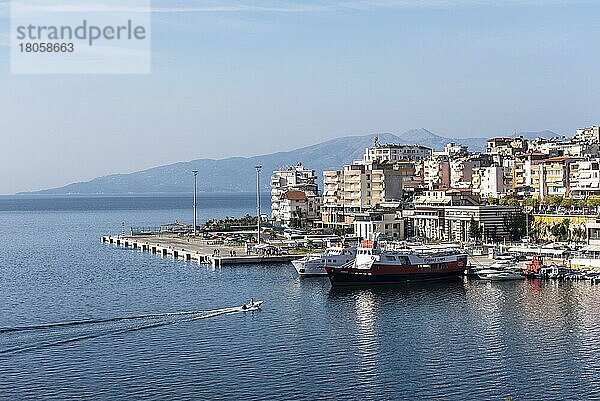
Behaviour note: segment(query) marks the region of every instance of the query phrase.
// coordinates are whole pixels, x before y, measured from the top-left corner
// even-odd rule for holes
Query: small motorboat
[[[260,310],[261,306],[264,302],[265,301],[255,301],[251,298],[250,302],[241,306],[240,309],[243,312],[249,312],[256,311]]]
[[[522,280],[526,278],[520,271],[514,270],[505,270],[489,269],[485,269],[477,272],[477,276],[483,280],[499,281],[514,280]]]

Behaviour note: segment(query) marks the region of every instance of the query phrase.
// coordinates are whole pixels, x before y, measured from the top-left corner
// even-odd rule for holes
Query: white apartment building
[[[353,225],[354,229],[354,234],[360,238],[365,239],[372,239],[374,233],[379,233],[388,238],[396,240],[400,240],[404,239],[404,220],[400,212],[390,211],[376,211],[372,212],[355,214]]]
[[[488,167],[482,167],[474,171],[472,183],[473,191],[478,194],[483,198],[493,197],[494,198],[498,198],[506,193],[505,176],[505,172],[503,166],[492,166]]]
[[[590,141],[568,140],[561,141],[557,140],[546,140],[540,141],[534,146],[532,146],[532,151],[543,153],[553,157],[567,156],[572,157],[584,157],[588,156],[595,157],[599,156],[600,143]]]
[[[570,190],[573,195],[579,196],[600,195],[600,159],[588,160],[574,162],[571,168],[570,179]]]
[[[487,146],[486,153],[495,155],[510,156],[514,156],[515,154],[527,152],[528,150],[528,140],[521,137],[514,138],[504,137],[499,137],[497,138],[492,138],[487,140]]]
[[[473,174],[474,170],[481,167],[481,161],[478,159],[471,159],[464,157],[450,159],[450,186],[454,188],[470,188],[471,186]]]
[[[463,156],[468,155],[468,146],[460,144],[450,143],[444,146],[443,154],[450,156]]]
[[[282,195],[279,203],[280,207],[278,214],[279,220],[284,227],[303,228],[312,225],[320,220],[320,210],[322,198],[318,197],[314,192],[309,192],[295,190],[291,190],[286,192]]]
[[[317,177],[315,171],[304,167],[302,163],[298,163],[297,165],[283,168],[273,172],[271,179],[271,202],[272,218],[276,221],[281,222],[280,209],[280,203],[283,194],[291,190],[311,192],[318,195]]]
[[[600,126],[593,126],[589,127],[583,128],[576,130],[575,139],[582,142],[595,143],[600,143]]]
[[[432,158],[423,161],[423,167],[424,185],[429,189],[446,188],[450,188],[450,166],[449,157],[446,155],[435,154]]]
[[[433,149],[420,145],[412,145],[390,144],[380,145],[376,139],[375,146],[366,149],[362,162],[365,163],[392,163],[403,160],[418,161],[425,160],[431,157],[433,153]]]

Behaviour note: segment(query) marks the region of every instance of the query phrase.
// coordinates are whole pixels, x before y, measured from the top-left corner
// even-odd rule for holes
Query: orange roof
[[[549,158],[543,161],[544,163],[551,162],[561,162],[570,159],[570,157],[568,156],[559,156],[561,157],[557,157]]]
[[[306,200],[307,198],[305,192],[292,190],[293,191],[287,191],[284,195],[286,199],[291,200],[299,201]]]

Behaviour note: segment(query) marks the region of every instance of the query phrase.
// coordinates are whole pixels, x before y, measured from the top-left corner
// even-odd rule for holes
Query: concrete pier
[[[285,263],[302,257],[302,255],[246,255],[245,247],[228,246],[200,239],[162,235],[141,235],[137,236],[101,236],[101,242],[105,244],[134,249],[165,257],[171,256],[176,259],[204,264],[209,264],[217,268],[226,265],[261,264],[270,263]],[[236,256],[231,256],[234,251]]]

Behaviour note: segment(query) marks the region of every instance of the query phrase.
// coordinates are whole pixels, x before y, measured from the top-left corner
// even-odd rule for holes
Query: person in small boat
[[[249,309],[249,308],[254,306],[254,302],[252,297],[249,304],[245,304],[242,306],[242,310],[246,310]]]

